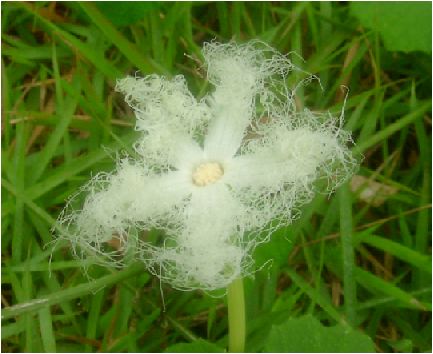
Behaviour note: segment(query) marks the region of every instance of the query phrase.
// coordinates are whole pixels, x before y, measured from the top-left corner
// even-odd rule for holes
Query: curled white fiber
[[[259,243],[267,241],[274,228],[291,223],[298,214],[299,207],[312,199],[316,192],[330,193],[352,175],[357,163],[347,145],[352,142],[350,134],[342,129],[342,118],[307,110],[297,111],[294,102],[295,88],[315,77],[311,76],[292,87],[287,86],[289,75],[296,69],[288,58],[262,42],[254,41],[244,44],[205,43],[203,50],[209,81],[215,89],[199,101],[188,90],[184,76],[169,78],[153,75],[143,77],[127,77],[117,82],[116,89],[125,95],[126,102],[134,109],[137,118],[136,129],[143,133],[134,146],[140,157],[138,161],[124,159],[119,161],[115,172],[97,174],[69,203],[58,219],[63,231],[57,237],[69,240],[77,257],[88,258],[105,265],[123,265],[125,259],[140,259],[150,272],[179,289],[198,289],[211,290],[225,287],[235,279],[253,273],[252,252]],[[150,230],[158,230],[159,240],[148,239]],[[85,194],[84,203],[76,209],[74,200]]]

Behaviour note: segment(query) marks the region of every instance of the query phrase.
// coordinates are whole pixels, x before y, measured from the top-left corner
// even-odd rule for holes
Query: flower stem
[[[244,291],[242,278],[238,278],[229,285],[227,294],[229,331],[229,347],[228,345],[229,352],[244,352],[245,344],[245,310]]]

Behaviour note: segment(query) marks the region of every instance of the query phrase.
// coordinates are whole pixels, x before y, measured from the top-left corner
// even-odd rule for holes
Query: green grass
[[[353,132],[355,142],[354,153],[363,156],[358,175],[368,178],[365,188],[373,181],[395,188],[394,193],[377,205],[361,199],[361,191],[353,191],[348,183],[332,198],[320,195],[302,210],[302,216],[292,225],[277,231],[269,244],[262,245],[254,255],[258,268],[272,257],[274,261],[257,272],[254,279],[245,279],[248,351],[261,351],[272,325],[281,323],[288,318],[310,313],[326,325],[340,324],[358,329],[372,338],[378,351],[431,351],[431,70],[431,55],[420,52],[388,52],[377,33],[365,28],[349,13],[348,4],[325,2],[280,3],[258,2],[137,3],[142,7],[123,12],[85,2],[3,2],[2,7],[2,244],[2,350],[6,352],[102,351],[115,352],[160,352],[175,344],[205,339],[222,347],[228,346],[226,301],[198,291],[181,292],[162,284],[136,264],[122,270],[92,266],[73,259],[67,244],[59,245],[51,255],[52,225],[69,197],[96,172],[112,169],[116,152],[133,152],[131,145],[135,138],[133,114],[114,89],[115,80],[138,70],[143,74],[185,75],[193,93],[201,96],[210,86],[201,78],[201,43],[215,38],[220,41],[261,38],[282,52],[294,51],[306,60],[291,56],[296,64],[320,77],[324,90],[314,83],[299,91],[299,103],[316,110],[329,110],[337,114],[343,106],[342,84],[350,88],[345,110],[346,128]]]

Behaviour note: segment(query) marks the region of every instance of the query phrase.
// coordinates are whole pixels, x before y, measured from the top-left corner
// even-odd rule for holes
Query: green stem
[[[244,291],[242,278],[238,278],[229,285],[227,294],[228,310],[229,334],[229,347],[228,345],[229,352],[244,352],[245,344],[245,310]]]

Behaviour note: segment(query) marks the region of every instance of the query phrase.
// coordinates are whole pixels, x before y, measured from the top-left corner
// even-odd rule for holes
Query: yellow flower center
[[[224,173],[223,167],[219,163],[215,162],[208,162],[200,165],[193,171],[192,178],[193,183],[197,186],[203,187],[208,185],[214,183],[222,177]]]

